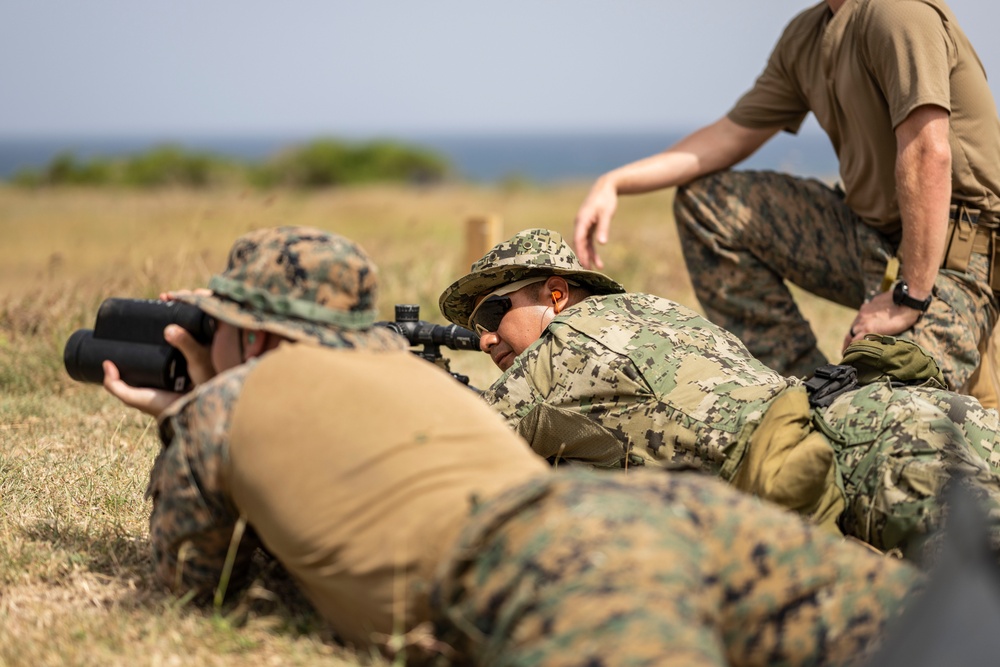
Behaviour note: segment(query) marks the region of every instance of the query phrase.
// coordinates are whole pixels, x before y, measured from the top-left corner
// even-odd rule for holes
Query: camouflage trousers
[[[709,175],[677,190],[675,212],[685,258],[697,296],[708,318],[737,335],[757,358],[786,376],[805,377],[827,361],[817,347],[815,335],[796,305],[784,280],[819,296],[854,309],[879,292],[888,259],[896,253],[898,242],[867,226],[844,202],[842,193],[818,181],[769,172],[727,171]],[[967,273],[941,270],[935,283],[935,298],[925,316],[903,336],[923,346],[938,362],[950,389],[961,390],[980,363],[980,342],[987,339],[997,318],[998,304],[989,286],[987,256],[974,254]]]
[[[918,387],[895,388],[881,381],[841,395],[829,407],[814,411],[813,421],[833,444],[847,506],[837,522],[843,532],[883,550],[898,549],[905,558],[927,565],[937,551],[934,537],[939,535],[946,511],[939,500],[947,484],[953,479],[966,486],[989,514],[990,536],[996,552],[1000,554],[1000,425],[996,411],[983,409],[975,399],[944,390]]]
[[[696,473],[647,471],[616,475],[591,471],[561,471],[514,490],[479,509],[465,531],[453,558],[440,572],[432,597],[436,635],[457,652],[460,665],[654,665],[659,666],[840,665],[857,664],[875,648],[887,622],[897,616],[923,581],[923,575],[905,562],[886,558],[854,542],[812,528],[797,516]]]

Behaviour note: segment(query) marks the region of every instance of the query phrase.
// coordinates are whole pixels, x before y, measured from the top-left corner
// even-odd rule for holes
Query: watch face
[[[908,288],[907,284],[903,281],[899,281],[896,285],[893,294],[893,300],[897,305],[901,304],[903,299],[907,296]]]
[[[923,300],[917,300],[909,295],[908,286],[904,280],[900,280],[896,285],[893,291],[892,297],[894,304],[901,305],[923,312],[927,310],[931,302],[931,295]]]

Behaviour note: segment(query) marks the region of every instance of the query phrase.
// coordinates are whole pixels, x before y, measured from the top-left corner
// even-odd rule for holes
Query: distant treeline
[[[172,186],[202,188],[224,185],[249,185],[260,187],[320,188],[359,183],[382,182],[432,183],[441,181],[451,174],[452,168],[446,159],[426,149],[391,141],[352,143],[331,139],[321,139],[285,150],[259,163],[243,162],[223,156],[186,150],[177,145],[163,145],[139,154],[123,157],[82,160],[68,152],[56,156],[42,169],[23,169],[12,176],[11,183],[28,187],[53,186],[111,186],[145,188]]]

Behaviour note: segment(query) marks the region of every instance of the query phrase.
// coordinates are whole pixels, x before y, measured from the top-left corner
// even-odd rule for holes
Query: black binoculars
[[[215,333],[215,320],[197,307],[183,302],[140,299],[110,298],[104,301],[99,308],[94,329],[81,329],[73,333],[67,341],[64,352],[64,365],[71,378],[80,382],[102,383],[104,378],[102,364],[104,360],[112,361],[118,368],[123,381],[132,386],[165,389],[178,392],[188,391],[192,385],[188,372],[186,360],[182,353],[164,340],[163,331],[168,324],[176,324],[185,329],[200,343],[209,345]]]

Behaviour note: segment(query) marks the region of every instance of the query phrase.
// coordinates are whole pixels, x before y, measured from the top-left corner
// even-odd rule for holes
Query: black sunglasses
[[[470,317],[469,325],[480,337],[486,333],[497,331],[504,316],[512,307],[512,302],[510,296],[498,295],[491,295],[482,301],[474,310]]]

